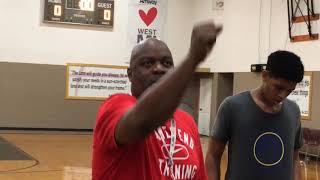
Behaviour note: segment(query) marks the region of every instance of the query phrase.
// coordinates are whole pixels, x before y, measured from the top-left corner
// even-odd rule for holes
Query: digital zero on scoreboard
[[[47,22],[59,23],[72,24],[87,25],[92,26],[113,27],[114,13],[114,0],[45,0],[44,15],[44,21]]]

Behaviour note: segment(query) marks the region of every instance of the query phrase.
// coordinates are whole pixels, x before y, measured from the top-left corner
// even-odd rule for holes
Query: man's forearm
[[[302,180],[301,171],[301,167],[300,162],[299,153],[297,150],[294,154],[294,180]]]
[[[300,163],[296,162],[295,165],[295,169],[294,170],[295,172],[294,175],[295,173],[294,180],[301,180],[301,168]]]
[[[212,49],[218,35],[221,31],[222,27],[216,27],[213,22],[207,22],[194,26],[192,34],[190,48],[187,56],[181,64],[180,66],[164,75],[162,79],[151,87],[140,96],[138,103],[131,112],[135,120],[138,120],[138,130],[144,132],[144,136],[165,122],[169,118],[171,117],[178,106],[185,90],[193,75],[198,64],[205,60],[209,53]]]
[[[117,143],[121,144],[125,144],[133,142],[146,136],[152,131],[161,125],[172,116],[179,104],[185,90],[193,75],[198,64],[203,61],[211,50],[218,35],[221,31],[221,27],[217,28],[213,22],[201,24],[194,27],[192,34],[190,49],[188,55],[181,65],[167,73],[156,83],[150,87],[140,96],[136,105],[124,115],[117,125],[115,134]]]
[[[208,176],[208,180],[220,180],[220,173],[221,169],[220,168],[221,160],[214,160],[216,159],[212,157],[208,157],[207,155],[206,162],[206,168]]]
[[[116,129],[116,139],[117,143],[121,144],[125,144],[133,142],[148,135],[152,131],[162,124],[172,116],[175,110],[179,104],[184,91],[193,75],[198,63],[197,63],[188,57],[180,66],[164,75],[158,82],[154,84],[145,91],[140,97],[136,105],[129,111],[125,115],[118,125],[118,129]]]
[[[140,98],[134,110],[132,113],[139,117],[135,118],[141,123],[144,130],[151,131],[153,130],[161,124],[163,124],[173,113],[179,104],[185,89],[192,78],[194,73],[197,66],[196,62],[192,60],[187,58],[182,64],[172,71],[167,73],[159,82],[155,84],[144,93]]]

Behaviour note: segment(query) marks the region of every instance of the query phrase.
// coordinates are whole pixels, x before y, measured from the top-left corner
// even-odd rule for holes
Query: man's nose
[[[155,64],[153,68],[153,72],[156,73],[165,73],[167,70],[167,68],[159,62],[155,63]]]

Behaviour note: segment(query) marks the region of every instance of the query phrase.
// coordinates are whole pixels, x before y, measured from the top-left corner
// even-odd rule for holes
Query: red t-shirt
[[[97,120],[94,132],[93,153],[93,165],[92,172],[93,180],[171,180],[170,169],[168,165],[168,160],[170,141],[170,129],[171,123],[168,121],[160,127],[152,132],[145,138],[130,145],[120,146],[116,144],[114,135],[116,125],[127,110],[136,104],[136,99],[132,96],[124,94],[118,94],[112,96],[102,104],[97,115]],[[201,145],[197,127],[192,117],[183,111],[178,110],[173,114],[176,121],[176,141],[173,158],[174,162],[173,171],[177,180],[183,179],[202,180],[206,180],[207,178],[203,161],[203,157]],[[166,143],[165,145],[160,137],[164,137]]]

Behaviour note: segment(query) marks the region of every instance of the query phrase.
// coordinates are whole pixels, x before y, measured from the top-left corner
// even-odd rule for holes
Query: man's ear
[[[127,74],[130,81],[131,83],[132,76],[132,72],[131,68],[128,68],[127,70]]]
[[[261,76],[263,82],[267,81],[270,77],[270,72],[266,70],[263,70]]]

